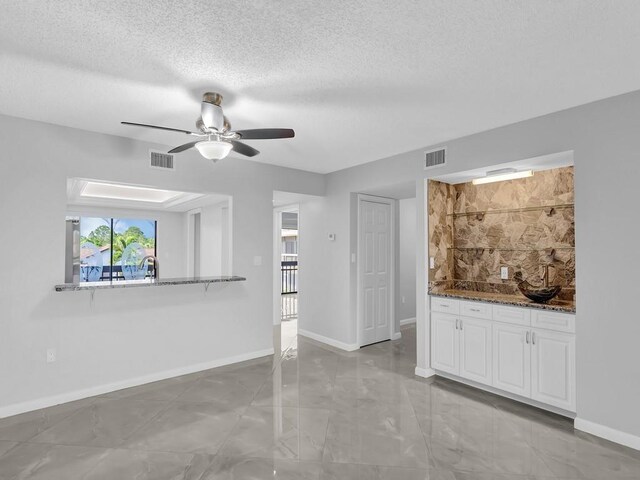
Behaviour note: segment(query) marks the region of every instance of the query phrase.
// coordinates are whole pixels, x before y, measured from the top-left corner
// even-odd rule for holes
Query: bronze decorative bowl
[[[539,287],[535,287],[528,285],[522,285],[527,282],[523,282],[518,284],[518,288],[523,295],[529,299],[536,303],[546,303],[548,302],[558,295],[562,287],[560,286]]]

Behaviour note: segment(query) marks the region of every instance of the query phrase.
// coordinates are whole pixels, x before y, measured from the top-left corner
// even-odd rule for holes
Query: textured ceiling
[[[160,124],[191,129],[199,112],[199,97],[206,90],[220,91],[225,97],[223,107],[234,128],[287,127],[296,129],[296,139],[250,142],[263,153],[255,160],[319,172],[329,172],[640,88],[640,72],[636,60],[640,53],[640,3],[636,0],[423,0],[387,2],[367,0],[188,2],[164,1],[2,0],[0,22],[0,113],[176,146],[186,140],[184,135],[120,126],[120,120]]]

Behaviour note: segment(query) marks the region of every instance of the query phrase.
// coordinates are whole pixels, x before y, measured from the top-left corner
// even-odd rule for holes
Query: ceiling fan
[[[194,147],[199,151],[202,156],[215,162],[227,156],[231,150],[251,158],[261,152],[248,145],[239,141],[240,140],[292,138],[295,134],[294,130],[279,128],[253,129],[232,131],[230,123],[223,113],[221,105],[223,97],[219,93],[207,92],[203,94],[201,105],[201,115],[196,122],[197,132],[174,128],[154,125],[129,122],[120,122],[124,125],[136,126],[182,133],[192,136],[199,137],[199,139],[176,147],[169,151],[170,154],[183,152]]]

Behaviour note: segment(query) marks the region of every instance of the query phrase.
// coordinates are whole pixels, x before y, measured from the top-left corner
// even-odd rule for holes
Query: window
[[[132,219],[89,217],[80,217],[79,224],[80,257],[79,282],[120,280],[125,279],[130,280],[156,276],[155,262],[149,262],[149,258],[157,256],[156,244],[157,230],[157,221],[144,219]]]

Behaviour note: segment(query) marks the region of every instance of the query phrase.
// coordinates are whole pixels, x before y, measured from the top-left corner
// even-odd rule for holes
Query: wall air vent
[[[427,169],[444,165],[446,160],[446,147],[441,148],[434,150],[425,152],[425,159],[424,168]]]
[[[159,169],[168,170],[174,170],[174,155],[152,150],[149,151],[150,159],[150,167]]]

